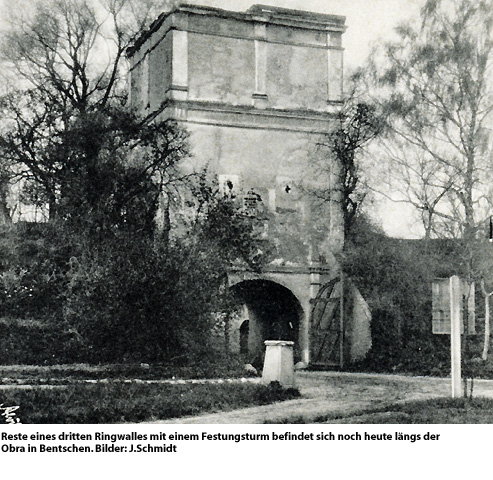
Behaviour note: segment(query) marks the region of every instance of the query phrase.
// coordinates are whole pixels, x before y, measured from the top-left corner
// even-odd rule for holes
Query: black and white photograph
[[[211,455],[246,463],[238,478],[250,478],[247,458],[310,456],[321,450],[344,456],[354,447],[370,463],[383,443],[400,458],[414,450],[444,457],[443,445],[456,444],[457,435],[478,440],[447,454],[482,457],[483,437],[493,420],[493,349],[490,324],[493,284],[493,0],[263,0],[23,0],[0,0],[0,456],[6,464],[24,459],[31,468],[68,455],[82,464],[102,453],[134,472],[136,458],[187,465],[200,449],[215,448]],[[283,462],[278,476],[293,478],[308,474],[300,462],[291,472]],[[466,458],[460,467],[447,464],[446,472],[470,472]]]

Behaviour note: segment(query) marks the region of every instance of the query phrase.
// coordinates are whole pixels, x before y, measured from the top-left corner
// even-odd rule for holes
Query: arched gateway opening
[[[265,348],[264,344],[265,340],[287,340],[295,342],[294,348],[295,362],[300,360],[299,332],[303,311],[299,301],[289,289],[275,282],[267,280],[245,280],[231,287],[232,293],[242,307],[239,322],[237,326],[239,352],[245,362],[250,363],[258,367],[262,365]]]

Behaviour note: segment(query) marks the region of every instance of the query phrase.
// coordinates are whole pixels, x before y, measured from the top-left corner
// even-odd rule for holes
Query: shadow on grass
[[[463,399],[437,398],[433,399],[398,403],[371,409],[365,409],[358,412],[353,412],[347,416],[339,414],[333,415],[325,415],[314,419],[310,419],[310,423],[351,424],[489,424],[493,423],[493,399],[485,398]],[[297,424],[305,424],[306,420],[302,415],[294,418],[290,418],[284,423]]]

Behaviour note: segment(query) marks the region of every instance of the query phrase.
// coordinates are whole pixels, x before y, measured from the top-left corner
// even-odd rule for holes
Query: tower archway
[[[262,366],[265,349],[264,342],[268,340],[288,340],[294,342],[294,350],[295,362],[300,359],[299,331],[303,315],[303,310],[299,301],[289,289],[273,281],[260,279],[242,281],[232,286],[231,291],[234,296],[242,307],[242,319],[237,327],[238,333],[238,350],[244,360],[258,367]]]

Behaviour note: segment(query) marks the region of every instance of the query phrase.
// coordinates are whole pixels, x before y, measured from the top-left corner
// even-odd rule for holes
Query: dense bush
[[[168,361],[181,363],[213,353],[211,333],[214,319],[213,312],[220,307],[217,294],[221,285],[216,271],[186,248],[177,245],[171,246],[165,251],[154,247],[152,243],[127,239],[119,244],[118,251],[111,246],[99,252],[82,256],[70,272],[64,318],[85,338],[87,359],[100,362],[117,361]]]
[[[344,259],[345,269],[358,287],[372,310],[372,348],[365,361],[356,367],[380,371],[405,371],[420,374],[448,374],[450,370],[450,339],[448,335],[436,335],[432,334],[431,285],[434,278],[460,274],[463,267],[453,241],[439,240],[431,241],[427,244],[420,240],[397,239],[388,237],[364,218],[359,218],[355,226],[352,239],[347,246]]]
[[[37,248],[28,255],[14,255],[9,264],[19,263],[19,267],[6,267],[1,278],[4,287],[0,297],[2,318],[13,320],[0,324],[0,363],[51,363],[73,361],[106,362],[171,362],[177,364],[195,363],[221,355],[224,344],[218,342],[214,335],[219,314],[228,306],[224,258],[217,252],[211,252],[211,247],[197,240],[175,240],[164,248],[151,239],[120,236],[117,242],[100,242],[97,248],[83,249],[78,245],[72,246],[64,257],[47,251],[45,241],[37,239]],[[33,241],[17,235],[16,241],[20,244]],[[25,320],[33,318],[34,322],[25,327]]]
[[[3,319],[0,323],[0,364],[32,364],[49,365],[57,363],[71,363],[81,360],[81,342],[75,331],[68,328],[64,329],[52,323],[45,323],[37,321],[20,321],[16,319]]]
[[[69,260],[73,251],[72,246],[63,233],[52,224],[24,224],[20,223],[0,230],[0,311],[2,316],[12,316],[20,318],[34,317],[37,319],[59,317],[61,313],[61,297],[66,284],[66,276],[69,266]]]

